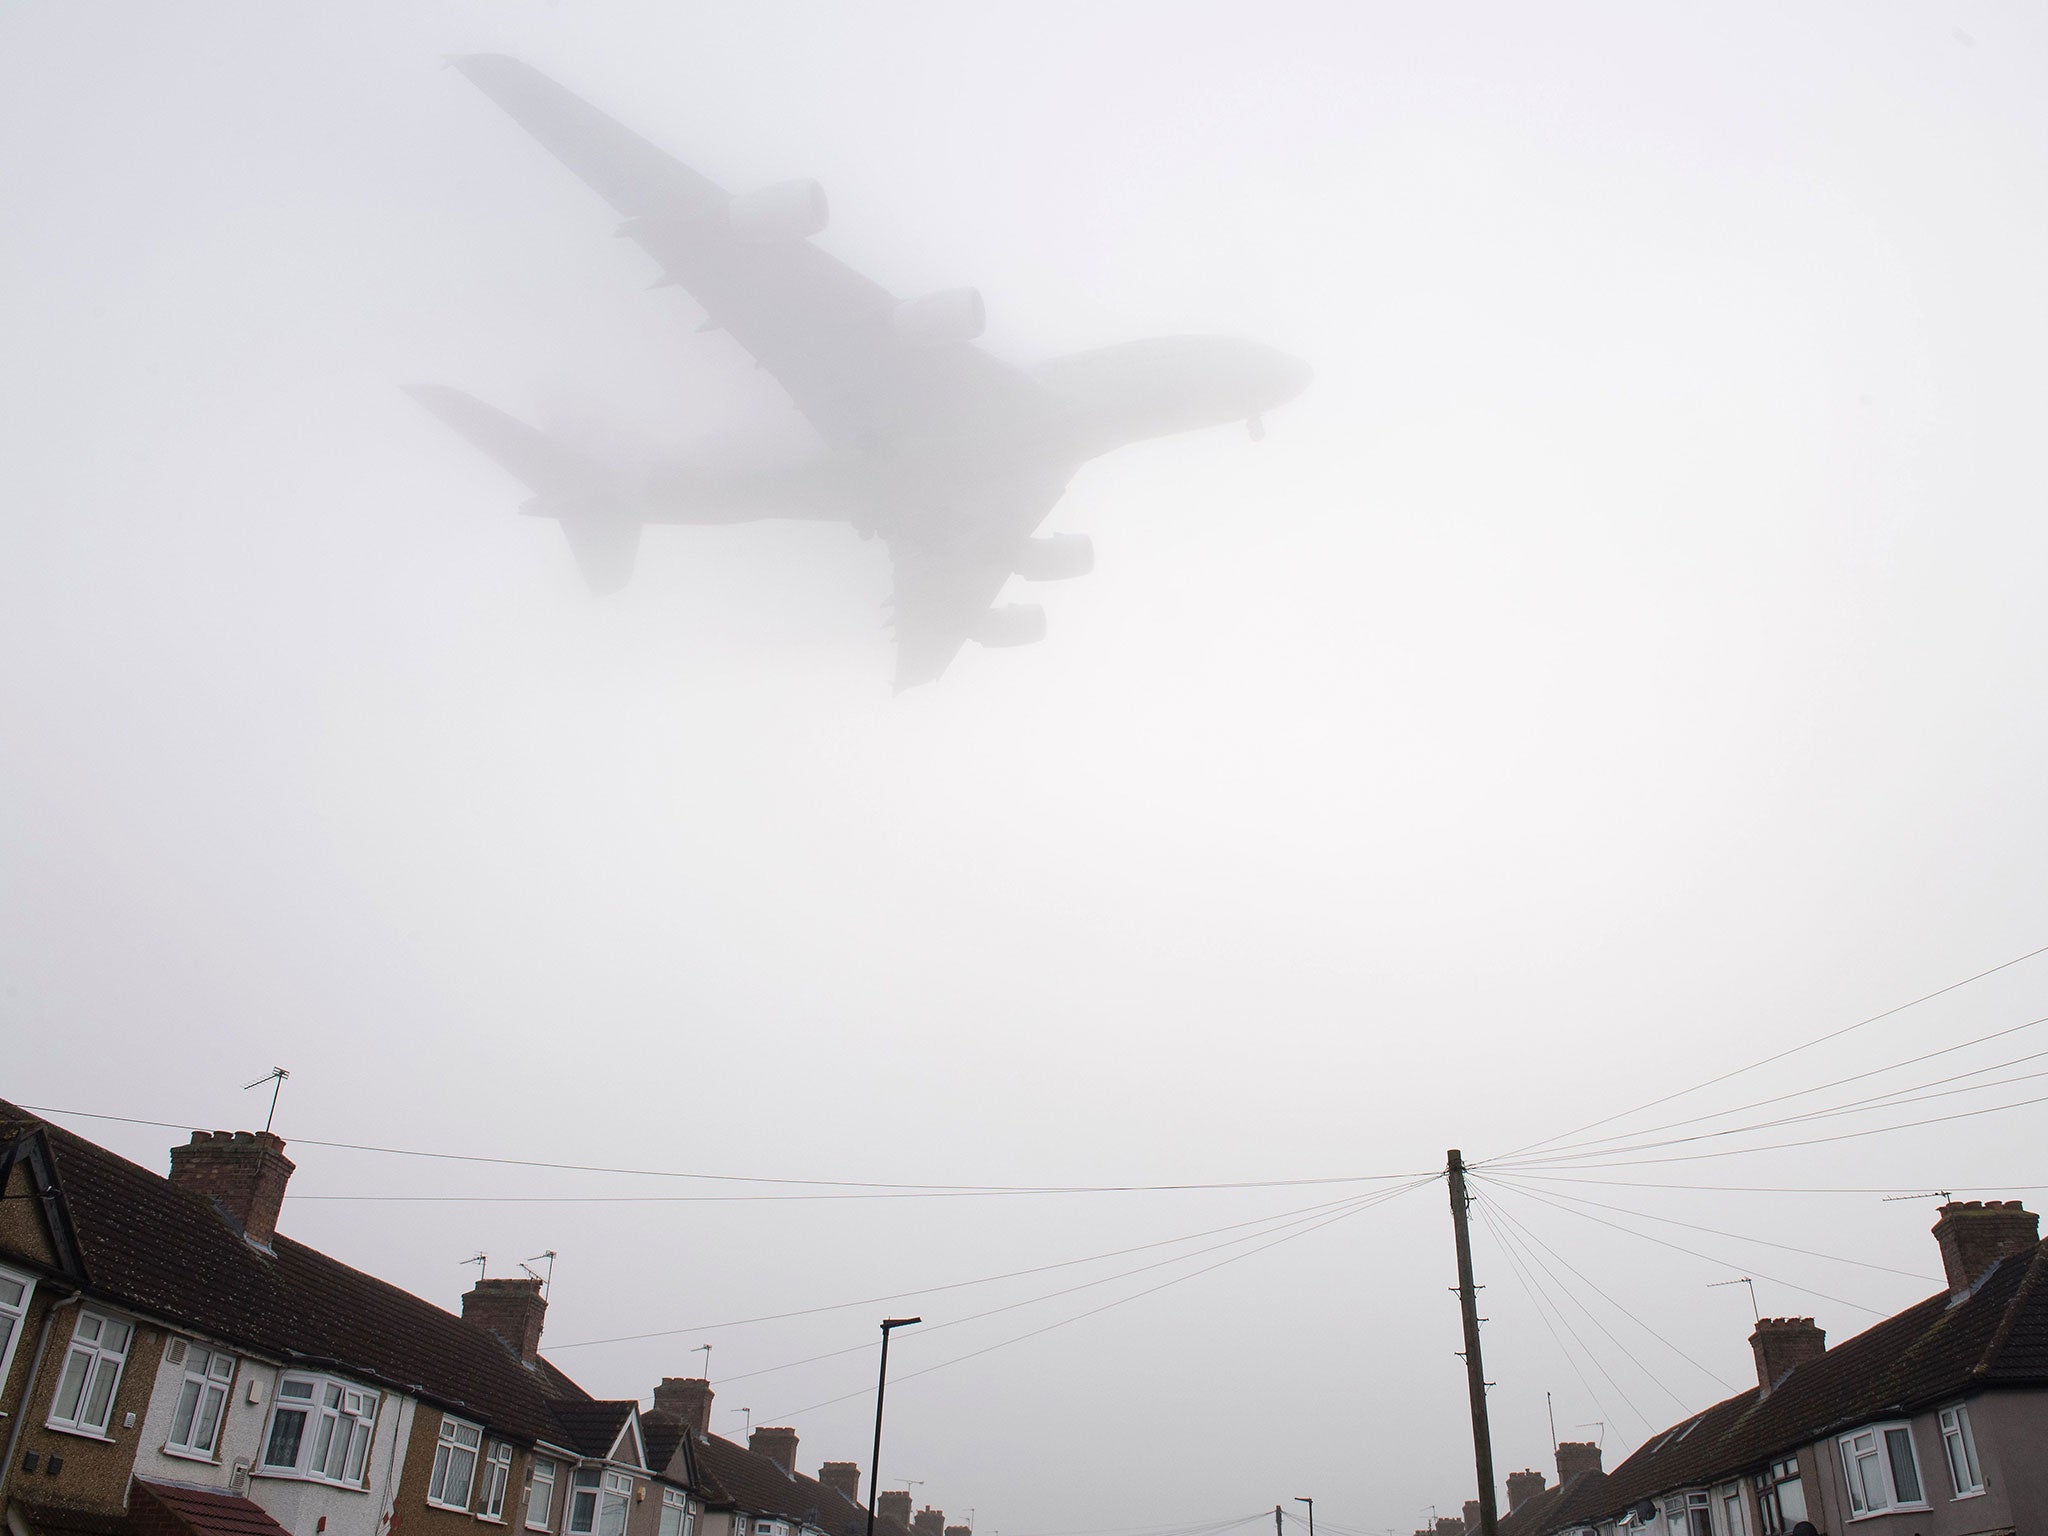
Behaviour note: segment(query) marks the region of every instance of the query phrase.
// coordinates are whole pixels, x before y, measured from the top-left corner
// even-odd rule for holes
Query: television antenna
[[[702,1352],[705,1356],[703,1371],[704,1379],[709,1382],[709,1362],[711,1357],[712,1345],[708,1343],[704,1345],[694,1347],[690,1352]]]
[[[1752,1307],[1754,1320],[1760,1323],[1760,1312],[1756,1299],[1754,1280],[1749,1277],[1736,1277],[1725,1281],[1708,1283],[1707,1288],[1717,1288],[1739,1284],[1748,1286]]]
[[[459,1262],[458,1268],[473,1264],[478,1267],[478,1277],[480,1282],[487,1270],[487,1257],[484,1252],[479,1251],[469,1258]]]
[[[1948,1190],[1935,1190],[1916,1193],[1882,1196],[1882,1203],[1891,1203],[1907,1201],[1914,1201],[1938,1197],[1946,1203],[1952,1201],[1952,1192]]]
[[[747,1435],[751,1438],[751,1408],[742,1406],[736,1408],[731,1411],[744,1415],[746,1420],[745,1429]]]
[[[553,1269],[557,1255],[555,1250],[549,1249],[520,1262],[520,1266],[528,1276],[541,1282],[543,1300],[551,1287]],[[542,1259],[547,1260],[547,1270],[544,1276],[529,1267],[532,1263]]]
[[[1585,1421],[1572,1427],[1594,1427],[1601,1432],[1597,1442],[1604,1450],[1604,1434],[1605,1426],[1604,1421]]]
[[[281,1066],[277,1066],[263,1076],[243,1086],[243,1091],[248,1091],[268,1083],[273,1085],[273,1097],[266,1119],[264,1130],[267,1135],[271,1132],[283,1081],[289,1077],[289,1071]]]

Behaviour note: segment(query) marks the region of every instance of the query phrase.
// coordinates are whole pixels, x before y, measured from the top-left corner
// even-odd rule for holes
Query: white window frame
[[[530,1458],[526,1483],[522,1518],[525,1529],[546,1531],[550,1529],[554,1514],[553,1498],[557,1481],[559,1464],[555,1459],[536,1455]],[[533,1499],[535,1492],[545,1487],[545,1500],[538,1522],[533,1517]]]
[[[504,1510],[513,1456],[513,1447],[503,1440],[492,1443],[484,1462],[484,1483],[478,1512],[478,1518],[495,1523],[504,1523]]]
[[[1721,1536],[1747,1536],[1748,1524],[1746,1505],[1741,1482],[1723,1484],[1715,1489],[1715,1495],[1720,1513]]]
[[[573,1536],[620,1536],[630,1516],[633,1500],[633,1478],[627,1473],[592,1466],[577,1468],[572,1478],[569,1515],[565,1529]],[[607,1513],[616,1507],[619,1513],[618,1532],[606,1532]],[[588,1494],[587,1513],[578,1511],[582,1496]]]
[[[1981,1496],[1987,1489],[1974,1441],[1974,1435],[1967,1404],[1957,1404],[1939,1411],[1938,1424],[1943,1442],[1944,1456],[1950,1474],[1955,1499]]]
[[[215,1462],[216,1448],[226,1417],[239,1360],[233,1354],[191,1341],[178,1341],[185,1345],[177,1364],[183,1371],[163,1449],[166,1455]],[[185,1424],[182,1439],[178,1427],[181,1417]]]
[[[340,1378],[289,1371],[279,1376],[254,1471],[255,1475],[299,1479],[360,1491],[366,1488],[370,1474],[370,1452],[383,1395]],[[286,1415],[300,1419],[289,1462],[271,1459]]]
[[[1797,1456],[1781,1459],[1752,1478],[1759,1514],[1759,1529],[1763,1536],[1784,1536],[1800,1520],[1809,1518],[1803,1470]],[[1797,1487],[1798,1513],[1789,1513],[1783,1509],[1784,1490],[1788,1487]]]
[[[0,1328],[6,1331],[0,1335],[0,1387],[7,1382],[16,1347],[24,1328],[26,1316],[34,1296],[36,1277],[0,1264]],[[8,1295],[17,1289],[18,1295]]]
[[[436,1507],[468,1512],[477,1466],[483,1453],[482,1426],[444,1414],[439,1428],[426,1502]],[[461,1490],[451,1495],[454,1485],[454,1469],[459,1460],[463,1467]]]
[[[1928,1510],[1925,1479],[1920,1466],[1909,1420],[1870,1424],[1838,1437],[1836,1442],[1852,1521],[1897,1510]],[[1895,1459],[1903,1443],[1918,1489],[1916,1498],[1901,1498],[1896,1484]],[[1874,1469],[1880,1486],[1873,1488],[1870,1474]]]
[[[109,1312],[89,1309],[80,1312],[63,1362],[46,1427],[98,1439],[111,1439],[109,1431],[128,1352],[134,1337],[135,1323]],[[67,1415],[60,1407],[75,1380],[77,1390],[69,1392],[72,1407]],[[118,1347],[107,1342],[117,1329],[120,1341]],[[93,1417],[96,1400],[98,1419]]]
[[[657,1536],[691,1536],[693,1521],[687,1494],[677,1489],[664,1487],[662,1491],[662,1505]],[[680,1512],[672,1517],[671,1510]]]

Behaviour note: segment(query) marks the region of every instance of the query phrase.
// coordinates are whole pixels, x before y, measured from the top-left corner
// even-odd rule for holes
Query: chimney
[[[787,1473],[794,1474],[798,1439],[798,1431],[790,1427],[764,1427],[751,1430],[749,1441],[749,1449],[772,1460]]]
[[[672,1414],[698,1436],[706,1436],[714,1393],[707,1380],[700,1378],[663,1378],[652,1393],[656,1412]]]
[[[1479,1531],[1481,1507],[1478,1499],[1464,1501],[1463,1507],[1464,1527],[1467,1534]]]
[[[892,1520],[907,1528],[910,1524],[912,1498],[908,1489],[883,1491],[875,1495],[875,1510],[878,1520]]]
[[[1518,1509],[1531,1498],[1543,1492],[1545,1488],[1545,1480],[1542,1473],[1532,1470],[1525,1470],[1507,1475],[1506,1482],[1510,1511]]]
[[[817,1480],[823,1486],[839,1493],[851,1503],[859,1504],[860,1467],[856,1462],[826,1462],[821,1467]]]
[[[1599,1474],[1603,1471],[1601,1447],[1595,1442],[1559,1442],[1555,1449],[1556,1466],[1560,1485],[1579,1473]]]
[[[1825,1334],[1810,1317],[1761,1319],[1750,1338],[1762,1396],[1766,1396],[1795,1367],[1821,1357],[1825,1352]]]
[[[944,1527],[944,1536],[973,1536],[972,1527],[965,1525]]]
[[[268,1132],[196,1132],[188,1144],[172,1148],[169,1183],[174,1187],[208,1199],[256,1246],[269,1249],[286,1186],[295,1166],[283,1154],[284,1140]]]
[[[547,1303],[541,1294],[541,1281],[528,1277],[481,1279],[462,1298],[462,1320],[494,1335],[515,1352],[523,1363],[532,1364],[536,1360]]]
[[[1462,1517],[1443,1516],[1438,1518],[1435,1524],[1435,1536],[1465,1536],[1465,1525]]]
[[[912,1522],[912,1528],[917,1536],[944,1536],[945,1521],[943,1511],[929,1506],[920,1510]]]
[[[1960,1298],[1970,1292],[1999,1259],[2034,1248],[2039,1242],[2039,1217],[2023,1208],[2019,1201],[1981,1201],[1947,1202],[1939,1208],[1939,1218],[1932,1231],[1938,1242],[1952,1297]]]

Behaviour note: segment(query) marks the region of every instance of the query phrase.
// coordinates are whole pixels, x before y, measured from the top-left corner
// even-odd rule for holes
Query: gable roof
[[[1546,1536],[1550,1532],[1592,1522],[1607,1513],[1606,1474],[1596,1471],[1583,1471],[1526,1499],[1523,1504],[1500,1515],[1497,1524],[1498,1536]]]
[[[167,1532],[190,1536],[290,1536],[290,1532],[266,1511],[247,1498],[193,1486],[137,1477],[133,1482],[138,1495],[132,1511],[140,1517],[135,1523],[146,1533]],[[147,1518],[152,1508],[167,1518],[159,1520]]]
[[[561,1431],[559,1443],[589,1458],[614,1460],[647,1467],[636,1430],[637,1404],[630,1400],[584,1400],[553,1401],[547,1405]],[[626,1455],[620,1456],[621,1442],[626,1442]]]
[[[511,1438],[533,1441],[558,1434],[549,1401],[588,1401],[588,1394],[544,1360],[527,1366],[495,1336],[424,1300],[280,1234],[267,1255],[254,1247],[207,1202],[151,1172],[5,1101],[0,1101],[0,1143],[40,1130],[94,1295],[282,1362],[335,1370],[478,1419]]]
[[[1510,1531],[1510,1536],[1546,1536],[1560,1529],[1618,1514],[1641,1499],[1728,1480],[1835,1433],[1885,1417],[1908,1414],[1992,1388],[2048,1387],[2048,1243],[2001,1259],[1966,1297],[1956,1301],[1944,1290],[1792,1369],[1767,1395],[1752,1387],[1656,1434],[1594,1487],[1554,1501]]]
[[[753,1515],[776,1517],[812,1525],[835,1536],[865,1536],[867,1508],[805,1474],[787,1471],[771,1458],[716,1435],[698,1435],[691,1445],[702,1491],[709,1502]],[[876,1536],[912,1536],[911,1529],[895,1519],[877,1515]]]

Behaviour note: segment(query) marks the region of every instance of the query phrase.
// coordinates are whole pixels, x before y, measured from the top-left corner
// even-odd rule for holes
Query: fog
[[[1421,1173],[1562,1134],[1881,1012],[2048,943],[2042,357],[2048,350],[2048,20],[2024,5],[1205,5],[45,4],[0,11],[6,454],[0,457],[0,1007],[10,1100],[181,1125],[260,1126],[259,1074],[288,1066],[277,1122],[298,1163],[282,1230],[436,1300],[555,1249],[547,1346],[679,1330],[553,1354],[591,1392],[632,1397],[711,1358],[715,1430],[794,1423],[801,1467],[867,1456],[876,1320],[909,1304],[934,1325],[1188,1250],[741,1328],[704,1325],[907,1292],[1225,1227],[1382,1186],[836,1200],[600,1201],[593,1197],[810,1192],[395,1158],[311,1142],[769,1178],[944,1185],[1178,1185]],[[816,441],[777,382],[615,230],[619,217],[445,60],[480,52],[524,60],[729,189],[815,176],[831,196],[822,248],[899,297],[978,287],[990,355],[1021,366],[1150,335],[1242,336],[1308,362],[1316,380],[1251,442],[1241,423],[1138,444],[1084,466],[1043,526],[1095,539],[1094,573],[1020,594],[1048,611],[1043,644],[963,652],[936,682],[893,694],[887,550],[823,523],[650,528],[629,587],[599,599],[521,488],[407,397],[410,385],[461,387],[611,464]],[[1237,1247],[894,1345],[884,1475],[992,1536],[1192,1524],[1310,1495],[1333,1528],[1407,1530],[1473,1492],[1445,1188],[1438,1182],[1183,1283],[911,1380],[913,1373],[1245,1252]],[[1869,1193],[1575,1192],[1883,1270],[1642,1222],[1703,1259],[1480,1187],[1728,1386],[1630,1334],[1645,1371],[1580,1325],[1619,1389],[1554,1339],[1485,1223],[1475,1235],[1498,1467],[1549,1466],[1548,1391],[1564,1437],[1603,1435],[1609,1468],[1648,1434],[1752,1381],[1742,1289],[1844,1337],[1939,1288],[1932,1205],[1879,1194],[2042,1186],[2040,1107],[1837,1142],[1588,1177]],[[1610,1129],[1638,1135],[2048,1016],[2047,956]],[[156,1169],[177,1130],[58,1118]],[[1916,1104],[1895,1123],[1980,1108],[1998,1095]],[[1910,1081],[2018,1056],[2024,1035]]]

